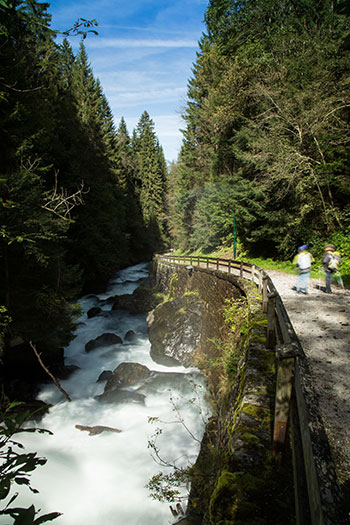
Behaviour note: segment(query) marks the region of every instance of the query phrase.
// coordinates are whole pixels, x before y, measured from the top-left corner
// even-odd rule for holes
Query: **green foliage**
[[[191,290],[193,291],[188,291],[183,294],[183,297],[199,297],[199,293],[198,290]]]
[[[254,504],[254,499],[262,492],[263,486],[263,480],[256,478],[250,474],[240,472],[234,473],[223,471],[220,476],[210,501],[210,523],[213,525],[225,525],[234,524],[253,523],[258,513],[258,505]]]
[[[266,325],[266,320],[261,312],[261,297],[254,284],[248,283],[245,285],[250,288],[247,297],[242,297],[238,299],[226,299],[226,307],[224,311],[224,322],[229,326],[229,334],[224,347],[223,358],[227,376],[231,382],[235,379],[237,370],[237,365],[240,358],[246,351],[250,342],[253,340],[253,332],[260,327]]]
[[[261,311],[261,297],[257,290],[255,285],[247,281],[245,284],[247,292],[246,297],[227,299],[223,313],[224,325],[220,339],[208,341],[209,345],[204,355],[200,353],[196,356],[196,363],[208,382],[208,387],[215,405],[214,409],[220,414],[225,407],[231,387],[236,378],[238,363],[245,354],[249,344],[258,335],[254,334],[262,327],[266,325],[266,320]]]
[[[171,220],[175,246],[183,249],[210,251],[230,239],[230,209],[237,209],[237,233],[249,256],[260,256],[283,260],[291,258],[298,245],[317,238],[327,242],[331,236],[349,227],[349,180],[349,120],[348,83],[349,55],[345,44],[350,28],[349,14],[341,3],[308,1],[298,3],[290,0],[277,4],[270,0],[258,2],[213,1],[209,3],[205,16],[207,34],[203,36],[188,91],[189,100],[184,115],[186,126],[183,144],[170,192],[169,202],[173,211]]]
[[[66,39],[59,46],[55,41],[57,32],[50,27],[49,4],[30,0],[0,3],[0,44],[2,57],[0,72],[0,155],[1,159],[0,188],[0,304],[4,305],[12,319],[11,329],[3,330],[3,344],[15,337],[39,343],[45,362],[50,364],[50,357],[71,340],[75,313],[71,303],[82,291],[103,284],[118,269],[132,263],[150,258],[153,252],[162,245],[165,235],[164,196],[166,185],[166,168],[163,152],[153,130],[153,123],[147,115],[137,133],[138,142],[132,145],[124,122],[115,130],[112,113],[99,81],[95,78],[83,42],[76,55]],[[85,36],[95,32],[96,21],[80,18],[64,34]]]
[[[0,499],[2,503],[0,510],[0,515],[9,516],[14,519],[14,525],[37,525],[51,521],[60,516],[62,514],[55,512],[39,516],[38,515],[40,511],[36,510],[34,504],[27,508],[15,507],[11,506],[18,496],[18,493],[13,493],[14,486],[21,487],[26,487],[35,494],[37,490],[31,486],[30,477],[31,474],[37,467],[46,464],[46,459],[38,457],[36,453],[30,453],[24,452],[24,446],[12,437],[19,432],[36,432],[52,434],[44,429],[29,427],[23,427],[24,424],[32,414],[28,411],[17,411],[20,407],[21,403],[13,403],[7,404],[5,401],[5,407],[2,408],[0,430]]]
[[[179,469],[167,474],[161,472],[152,476],[146,487],[150,491],[150,495],[152,499],[164,502],[175,502],[184,499],[182,493],[179,489],[189,485],[190,479],[189,469]]]
[[[148,241],[154,248],[161,247],[165,239],[166,230],[165,225],[165,196],[167,175],[167,171],[163,151],[155,134],[154,129],[154,124],[146,111],[141,116],[133,135],[132,144],[136,159],[135,180],[135,187],[137,192]]]
[[[178,278],[178,274],[177,273],[173,273],[170,280],[169,289],[168,300],[175,298],[175,295]]]
[[[177,459],[168,460],[163,458],[157,442],[158,438],[164,433],[162,427],[157,427],[148,441],[148,449],[150,449],[153,460],[158,464],[172,470],[168,475],[162,471],[152,476],[146,486],[149,490],[152,498],[159,501],[165,501],[169,502],[180,501],[187,498],[188,494],[184,494],[184,488],[188,493],[193,475],[198,475],[196,468],[191,463],[184,466],[177,466]],[[207,423],[209,412],[203,405],[203,401],[201,395],[201,386],[192,380],[193,396],[189,399],[182,398],[188,404],[194,407],[197,411],[202,420],[204,425]],[[185,421],[177,404],[177,400],[171,395],[169,400],[174,414],[174,420],[170,423],[176,423],[182,426],[190,437],[194,440],[200,443],[200,439],[193,434]],[[149,417],[147,421],[151,424],[157,423],[168,424],[169,422],[160,420],[159,417]]]
[[[8,325],[10,324],[12,319],[11,318],[7,313],[7,308],[6,310],[5,306],[0,305],[0,359],[2,355],[4,348],[4,339]]]

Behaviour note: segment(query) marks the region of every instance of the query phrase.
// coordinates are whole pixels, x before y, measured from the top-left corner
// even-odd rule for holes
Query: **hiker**
[[[324,291],[327,293],[332,293],[331,288],[331,282],[333,275],[337,280],[338,284],[343,288],[343,284],[339,270],[339,266],[341,262],[341,258],[339,252],[335,252],[335,245],[330,244],[325,247],[325,251],[324,256],[322,262],[324,268],[325,274],[325,280],[326,286]]]
[[[333,275],[336,281],[337,281],[337,285],[341,288],[344,289],[344,286],[341,274],[339,267],[342,262],[341,256],[339,252],[337,251],[336,250],[333,254],[334,261],[333,264],[334,265],[336,270]]]
[[[308,284],[311,271],[311,266],[314,261],[313,257],[307,250],[308,246],[306,244],[298,247],[298,254],[294,257],[293,262],[297,267],[299,272],[296,285],[296,289],[297,293],[308,294]]]

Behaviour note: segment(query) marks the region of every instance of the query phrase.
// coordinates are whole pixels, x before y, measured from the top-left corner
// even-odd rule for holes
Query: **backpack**
[[[300,253],[298,257],[298,266],[300,270],[305,270],[311,268],[311,257],[309,253]]]
[[[328,263],[328,268],[335,272],[336,271],[339,269],[339,265],[341,261],[341,260],[340,256],[333,254],[329,254],[330,258],[330,259]]]

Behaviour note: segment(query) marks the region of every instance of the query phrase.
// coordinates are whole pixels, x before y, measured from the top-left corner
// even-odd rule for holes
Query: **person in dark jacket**
[[[335,246],[331,244],[330,244],[325,247],[325,249],[324,256],[322,262],[324,268],[325,274],[325,281],[326,285],[325,292],[328,293],[332,293],[331,288],[332,275],[334,271],[336,271],[331,268],[331,263],[333,260],[333,254],[335,251]]]

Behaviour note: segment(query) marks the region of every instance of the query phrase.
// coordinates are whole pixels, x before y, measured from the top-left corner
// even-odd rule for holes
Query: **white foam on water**
[[[147,278],[147,264],[143,264],[121,271],[111,283],[107,294],[84,297],[81,301],[83,311],[75,338],[65,350],[66,364],[74,364],[80,368],[60,384],[71,396],[73,402],[67,402],[54,385],[43,385],[39,398],[54,405],[40,423],[40,427],[50,430],[54,435],[20,433],[17,439],[24,444],[27,452],[37,451],[39,456],[47,458],[47,464],[39,467],[31,474],[31,485],[39,490],[39,494],[32,494],[25,486],[15,503],[16,507],[33,505],[43,513],[56,511],[64,514],[54,521],[58,525],[142,525],[166,524],[172,522],[168,504],[152,500],[145,486],[151,476],[163,470],[169,474],[171,470],[160,466],[152,459],[148,443],[158,426],[163,429],[157,441],[162,458],[179,466],[184,466],[193,462],[199,451],[199,442],[191,437],[179,420],[183,418],[186,424],[197,439],[201,439],[204,429],[204,423],[194,404],[187,401],[195,396],[190,382],[182,381],[178,384],[160,383],[146,391],[145,405],[133,403],[115,404],[103,404],[94,398],[103,392],[105,383],[96,383],[97,379],[103,370],[113,370],[122,362],[136,362],[146,365],[152,370],[189,374],[190,370],[180,366],[170,368],[154,363],[149,355],[150,345],[144,316],[133,316],[123,311],[107,312],[90,319],[85,315],[89,309],[112,295],[127,293],[143,279]],[[111,345],[86,353],[84,344],[106,332],[113,333],[123,338],[126,332],[132,328],[139,338],[131,344]],[[120,429],[121,433],[104,433],[94,436],[75,428],[76,424],[89,426],[102,425]],[[11,518],[0,517],[0,525],[11,523]],[[153,424],[148,423],[150,418],[160,418]],[[204,388],[200,403],[204,405]],[[179,410],[179,416],[174,409],[175,405]]]

